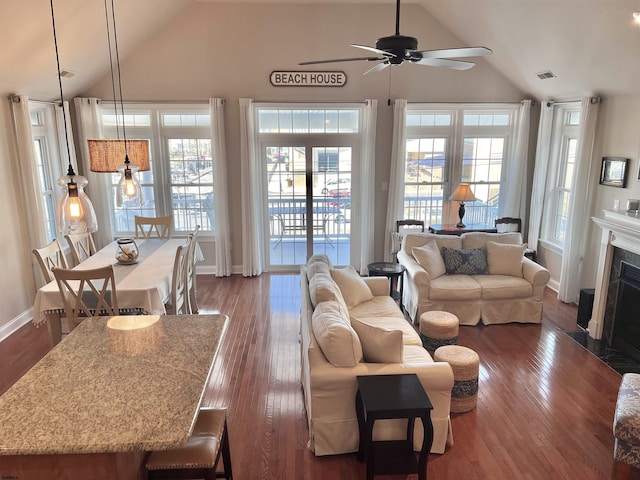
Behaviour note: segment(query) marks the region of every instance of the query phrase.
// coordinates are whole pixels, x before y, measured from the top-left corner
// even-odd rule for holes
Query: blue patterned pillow
[[[457,249],[442,247],[442,256],[445,264],[446,274],[469,274],[473,275],[482,274],[489,274],[486,251],[486,248],[466,249]]]

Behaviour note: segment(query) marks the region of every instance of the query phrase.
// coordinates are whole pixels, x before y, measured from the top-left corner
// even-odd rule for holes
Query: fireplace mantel
[[[619,212],[604,210],[602,218],[592,217],[592,219],[602,230],[601,238],[592,317],[588,324],[588,331],[590,336],[595,339],[602,339],[606,303],[614,246],[640,255],[640,215],[636,213]]]

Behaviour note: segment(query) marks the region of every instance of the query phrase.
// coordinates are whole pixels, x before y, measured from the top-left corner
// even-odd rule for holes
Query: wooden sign
[[[341,87],[345,85],[347,81],[346,73],[339,71],[273,71],[270,76],[270,81],[273,86],[280,87],[284,86],[293,87]]]

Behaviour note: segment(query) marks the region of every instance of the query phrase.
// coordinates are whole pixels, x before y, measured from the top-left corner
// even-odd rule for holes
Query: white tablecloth
[[[114,268],[118,304],[119,308],[142,308],[147,314],[165,314],[165,303],[170,299],[173,266],[177,247],[186,243],[186,239],[136,239],[141,254],[137,263],[132,265],[121,265],[116,262],[115,257],[117,246],[117,241],[111,243],[77,266],[76,269],[90,269],[105,266],[111,264]],[[34,303],[34,311],[33,320],[35,324],[40,324],[46,321],[45,313],[55,311],[63,311],[64,305],[55,280],[38,289]],[[196,260],[202,260],[202,253],[198,247],[196,254]]]

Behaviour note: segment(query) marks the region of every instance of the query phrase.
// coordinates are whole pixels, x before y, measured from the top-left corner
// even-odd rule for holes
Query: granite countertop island
[[[48,458],[60,455],[141,452],[171,448],[183,444],[190,434],[214,360],[228,323],[226,315],[181,315],[175,316],[99,317],[87,319],[8,390],[0,399],[0,475],[13,475],[10,459],[42,455]]]

